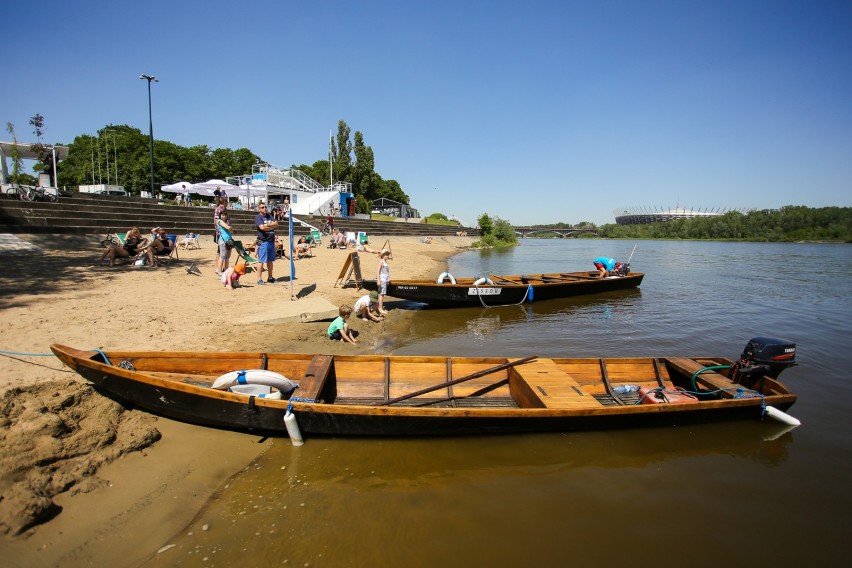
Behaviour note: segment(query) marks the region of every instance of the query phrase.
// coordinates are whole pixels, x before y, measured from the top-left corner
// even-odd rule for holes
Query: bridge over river
[[[561,238],[566,238],[583,233],[589,233],[598,236],[598,229],[594,227],[570,227],[552,228],[540,227],[518,226],[513,228],[521,238],[534,235],[540,237],[545,237],[555,235]]]

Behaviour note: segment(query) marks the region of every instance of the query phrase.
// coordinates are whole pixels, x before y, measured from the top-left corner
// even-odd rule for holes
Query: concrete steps
[[[171,234],[199,233],[210,237],[213,233],[213,207],[182,207],[164,204],[156,200],[136,197],[123,197],[76,193],[71,197],[60,198],[58,202],[27,202],[0,194],[0,233],[65,234],[105,234],[109,232],[123,232],[136,225],[144,233],[158,225]],[[393,222],[353,218],[335,217],[335,227],[343,231],[364,231],[369,235],[396,236],[455,235],[459,229],[453,226],[431,225],[420,223]],[[254,217],[257,213],[230,209],[231,224],[238,235],[251,235],[255,233]],[[325,217],[297,214],[294,218],[317,228],[324,224]],[[307,234],[310,229],[297,223],[294,231],[300,235]],[[478,236],[478,230],[466,228],[468,236]]]

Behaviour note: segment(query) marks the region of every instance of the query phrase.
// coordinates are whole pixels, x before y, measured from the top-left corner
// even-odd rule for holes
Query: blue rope
[[[31,353],[17,352],[0,350],[0,354],[7,355],[28,356],[32,357],[41,356],[54,356],[54,353]]]
[[[106,364],[110,365],[111,366],[113,365],[107,356],[102,350],[98,349],[93,349],[93,351],[95,351],[100,354],[103,358]]]
[[[312,403],[316,403],[315,399],[304,398],[291,396],[289,400],[288,407],[286,413],[291,415],[292,411],[293,403],[296,402]],[[298,384],[297,387],[298,389]]]

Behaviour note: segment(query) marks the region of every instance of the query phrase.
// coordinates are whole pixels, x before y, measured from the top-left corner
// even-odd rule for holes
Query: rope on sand
[[[52,353],[29,353],[19,352],[0,350],[0,354],[6,355],[27,356],[33,357],[40,356],[49,356],[53,357],[55,355]]]

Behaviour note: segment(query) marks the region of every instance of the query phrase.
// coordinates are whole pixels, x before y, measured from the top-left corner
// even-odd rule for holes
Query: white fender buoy
[[[304,442],[295,416],[296,415],[289,411],[285,413],[284,421],[286,429],[293,445],[296,446],[300,446],[304,444]]]
[[[450,282],[455,285],[456,284],[456,280],[450,273],[446,272],[443,272],[439,277],[437,281],[438,284],[443,284],[443,283],[445,279],[449,279]]]
[[[220,390],[226,390],[238,385],[263,385],[277,389],[282,395],[293,391],[297,385],[279,373],[258,369],[242,370],[230,372],[221,376],[214,381],[212,388]]]
[[[793,426],[800,426],[801,422],[794,417],[780,410],[770,406],[766,406],[766,415],[775,420],[779,422]]]
[[[491,280],[487,277],[482,277],[478,279],[473,283],[473,286],[479,286],[483,284],[493,285],[494,284],[492,280]]]

